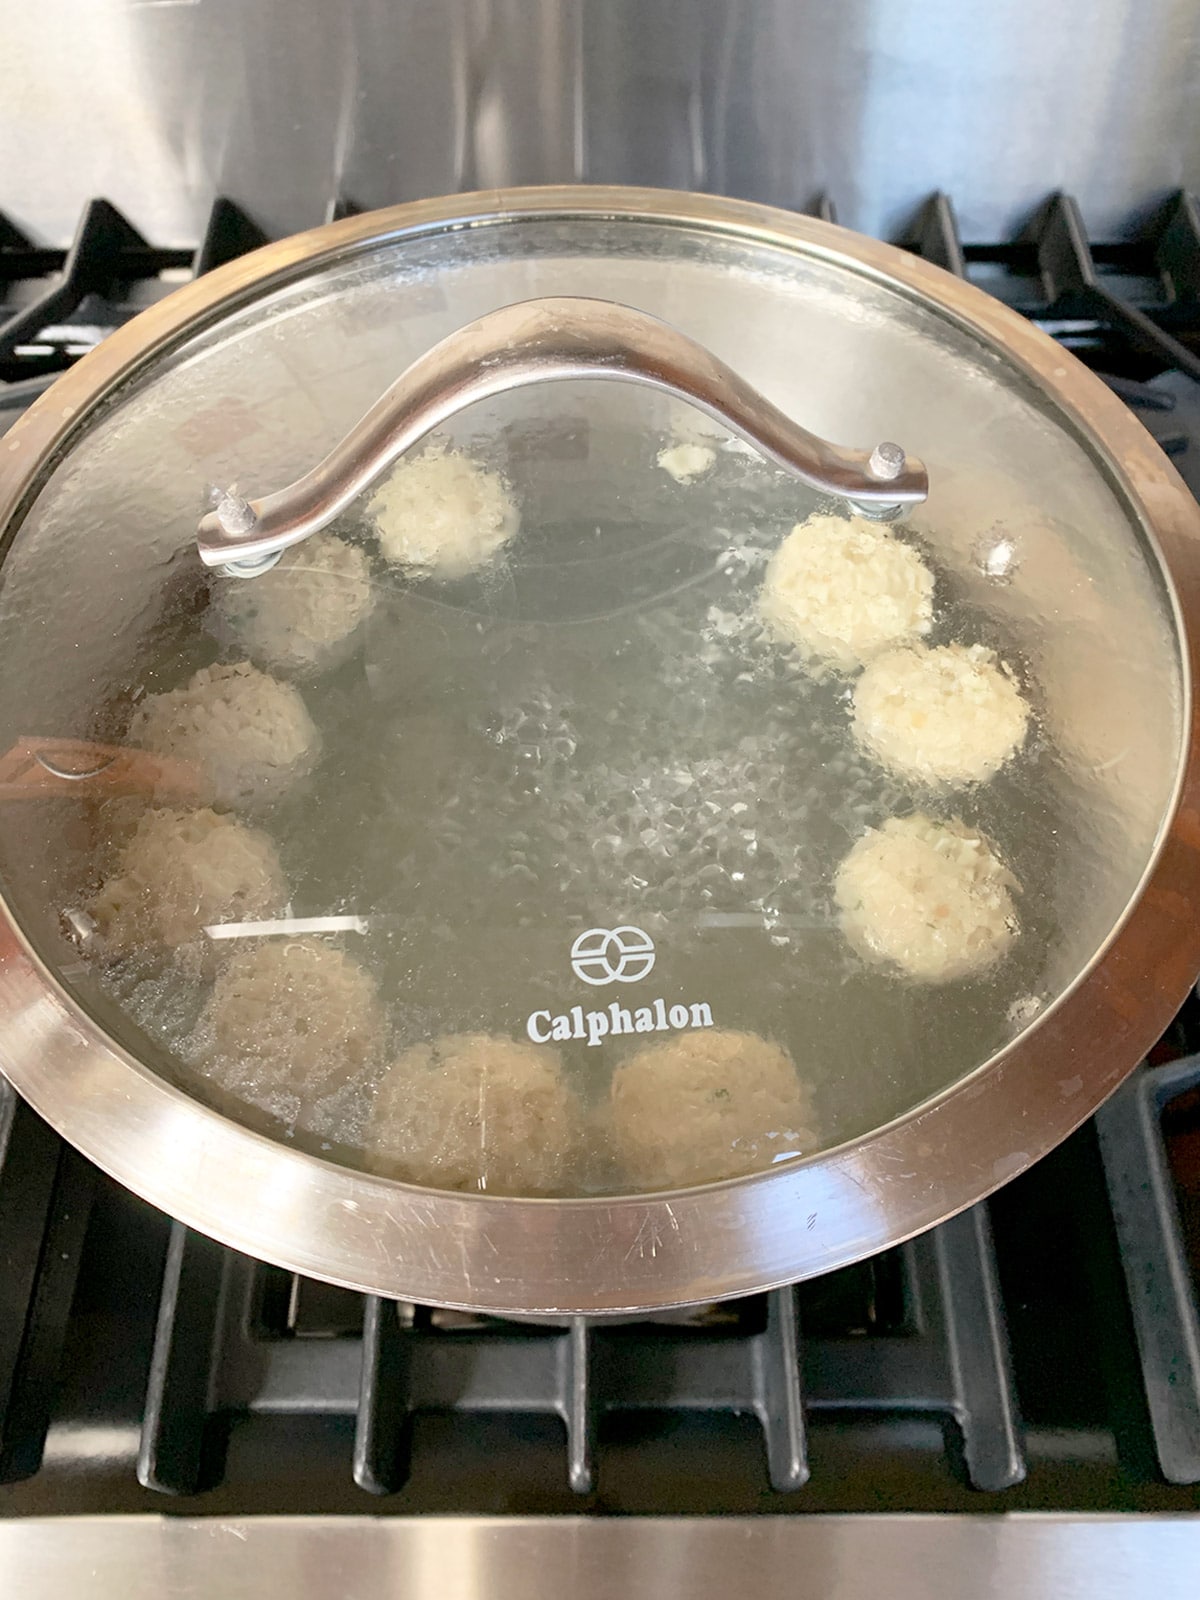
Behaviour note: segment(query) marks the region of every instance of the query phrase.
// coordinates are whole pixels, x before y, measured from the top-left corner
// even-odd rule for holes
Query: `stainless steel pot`
[[[1061,805],[1042,843],[1061,915],[1010,1037],[981,1057],[950,1044],[942,1082],[829,1149],[736,1180],[665,1193],[525,1199],[415,1187],[301,1147],[196,1091],[108,1003],[58,924],[78,831],[24,799],[5,806],[0,842],[5,908],[0,956],[0,1065],[38,1111],[97,1163],[169,1213],[253,1255],[357,1288],[453,1306],[509,1313],[618,1312],[708,1300],[820,1273],[900,1241],[979,1199],[1061,1141],[1123,1079],[1181,1001],[1200,964],[1195,908],[1200,834],[1192,689],[1200,550],[1200,509],[1146,433],[1097,379],[1000,303],[904,253],[817,222],[730,201],[644,191],[564,188],[457,197],[355,218],[267,248],[180,291],[116,334],[70,372],[0,441],[0,731],[95,736],[97,688],[127,682],[136,642],[185,610],[201,567],[193,543],[203,483],[258,493],[304,477],[408,361],[468,319],[535,295],[602,295],[659,315],[700,341],[783,411],[825,436],[865,444],[897,436],[929,465],[931,492],[918,529],[954,586],[1034,662]],[[603,442],[617,412],[589,412],[599,485],[620,467]],[[548,405],[508,437],[553,441],[557,410]],[[939,999],[923,1007],[935,1041]],[[878,1072],[882,1044],[863,1041]]]

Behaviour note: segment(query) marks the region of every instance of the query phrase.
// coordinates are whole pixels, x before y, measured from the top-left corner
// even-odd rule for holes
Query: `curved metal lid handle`
[[[231,490],[219,493],[213,510],[200,521],[197,543],[202,561],[245,576],[266,569],[287,548],[327,525],[408,449],[467,405],[528,384],[569,379],[610,379],[642,383],[689,401],[815,489],[846,498],[871,515],[894,515],[928,495],[926,468],[895,444],[884,442],[869,450],[839,447],[799,426],[702,346],[656,317],[623,305],[589,298],[542,298],[503,307],[468,324],[416,359],[322,462],[286,488],[250,501]]]

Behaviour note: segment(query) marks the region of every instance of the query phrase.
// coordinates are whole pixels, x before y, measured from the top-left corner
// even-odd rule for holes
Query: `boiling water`
[[[325,742],[317,775],[260,821],[278,841],[298,917],[351,914],[363,920],[344,947],[376,975],[389,1010],[394,1048],[441,1034],[476,1030],[524,1040],[531,1018],[648,1005],[706,1006],[716,1027],[748,1030],[784,1044],[815,1094],[822,1143],[835,1144],[886,1122],[974,1068],[1014,1035],[1040,1004],[1039,973],[1057,926],[1050,858],[1061,819],[1036,719],[1022,754],[991,784],[938,798],[890,777],[858,750],[850,732],[848,680],[814,675],[759,628],[756,603],[769,553],[816,503],[760,464],[725,456],[704,485],[669,491],[675,521],[532,522],[501,566],[458,586],[408,585],[380,570],[378,603],[349,660],[301,688]],[[842,939],[831,895],[835,869],[863,830],[917,809],[959,818],[989,834],[1018,880],[1021,932],[1009,957],[982,978],[930,988],[867,965]],[[250,1111],[293,1138],[353,1163],[370,1111],[373,1082],[361,1081],[323,1105],[304,1107],[287,1085],[265,1083],[249,1090]],[[105,980],[137,1022],[187,1063],[203,1053],[194,1029],[205,980],[126,963]],[[654,969],[639,981],[592,988],[572,968],[572,946],[583,931],[633,926],[654,943]],[[953,579],[932,561],[938,580],[933,642],[987,642],[1022,673],[1012,642],[956,597]],[[614,1066],[644,1040],[560,1043],[566,1071],[591,1106],[603,1105]],[[583,1191],[623,1187],[600,1116],[569,1186]],[[744,513],[747,472],[754,475],[753,515]]]

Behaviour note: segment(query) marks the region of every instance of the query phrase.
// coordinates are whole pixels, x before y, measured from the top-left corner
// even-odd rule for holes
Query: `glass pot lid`
[[[29,496],[0,568],[0,872],[10,912],[45,962],[108,1033],[173,1084],[240,1123],[336,1162],[432,1188],[534,1197],[681,1189],[801,1160],[879,1128],[977,1070],[1046,1012],[1097,956],[1137,892],[1170,809],[1183,747],[1183,679],[1170,590],[1137,511],[1092,446],[1017,365],[936,307],[830,253],[630,217],[550,217],[392,239],[308,268],[217,314],[106,397]],[[215,503],[235,533],[244,503],[280,491],[329,455],[404,369],[473,318],[540,296],[591,296],[652,314],[699,343],[798,424],[844,446],[896,439],[929,470],[929,498],[900,520],[880,520],[809,484],[679,398],[587,376],[495,394],[449,417],[271,565],[250,576],[201,561],[196,528]]]

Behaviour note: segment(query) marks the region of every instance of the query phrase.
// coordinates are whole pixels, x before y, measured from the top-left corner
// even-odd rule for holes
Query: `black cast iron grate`
[[[264,1321],[262,1269],[178,1226],[172,1230],[137,1469],[143,1485],[177,1494],[197,1493],[213,1468],[209,1419],[219,1411],[332,1409],[356,1416],[352,1472],[359,1487],[373,1494],[396,1493],[410,1476],[411,1421],[418,1412],[470,1411],[558,1417],[565,1430],[567,1479],[575,1493],[590,1494],[598,1487],[600,1423],[606,1414],[729,1411],[755,1417],[762,1430],[769,1483],[779,1493],[800,1489],[808,1479],[805,1409],[854,1407],[864,1412],[916,1411],[944,1415],[960,1428],[967,1470],[977,1488],[1000,1491],[1022,1481],[1024,1467],[987,1219],[979,1207],[888,1259],[901,1278],[892,1333],[870,1340],[849,1330],[802,1338],[804,1294],[788,1288],[747,1302],[702,1309],[682,1319],[609,1327],[577,1317],[560,1330],[443,1313],[366,1297],[360,1331],[336,1358],[327,1342],[305,1334],[290,1290],[287,1322]],[[324,1294],[324,1318],[337,1300]]]

